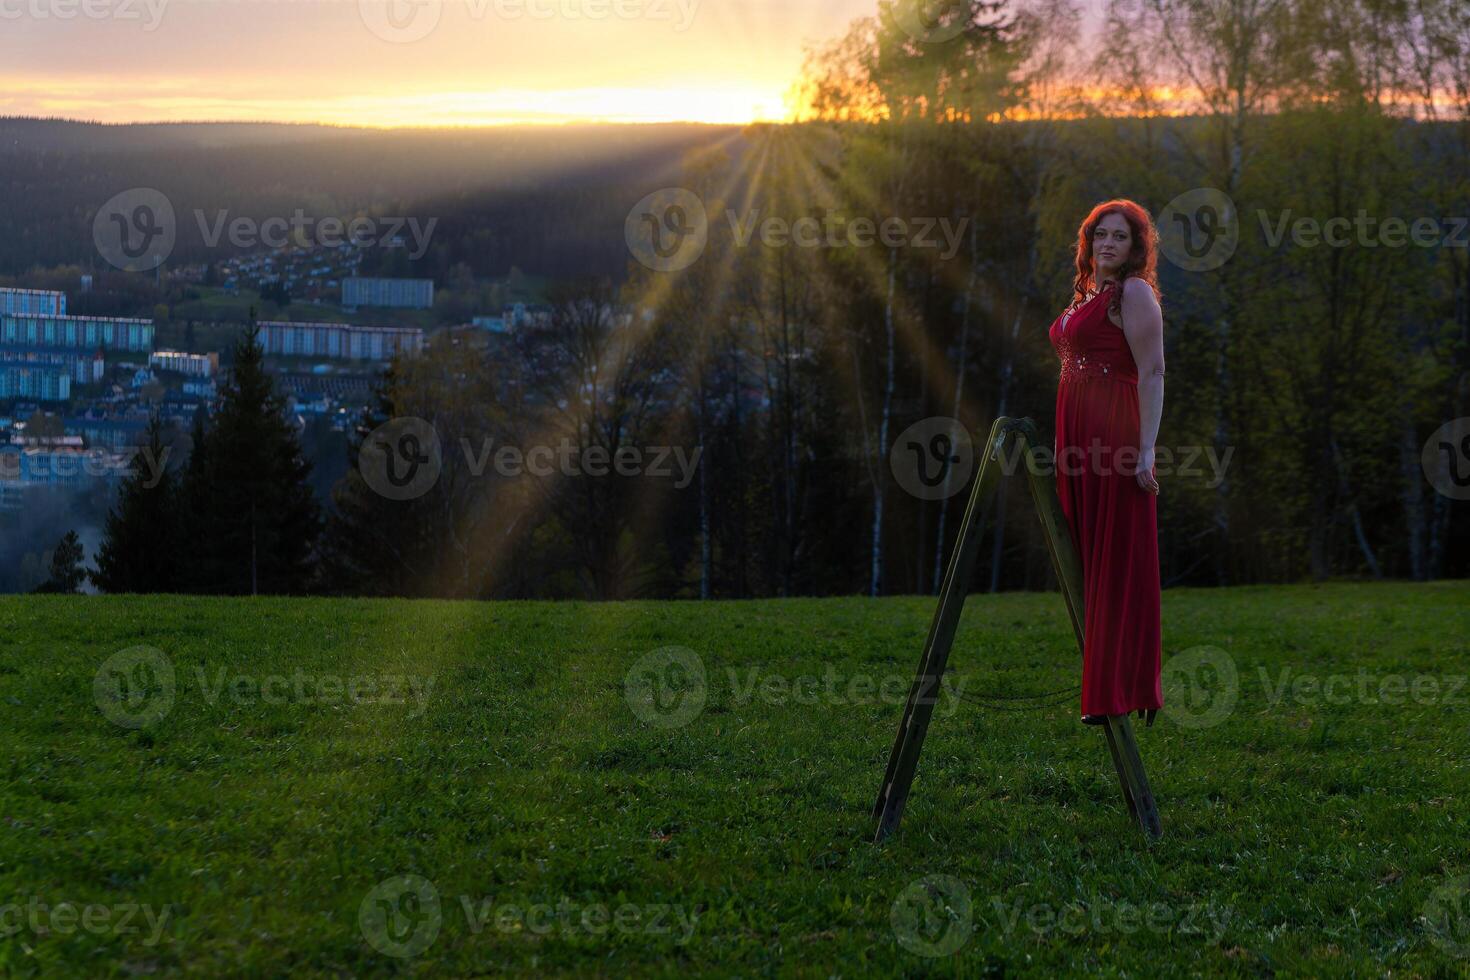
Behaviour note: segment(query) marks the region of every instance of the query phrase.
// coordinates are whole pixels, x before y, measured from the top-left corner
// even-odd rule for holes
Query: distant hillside
[[[54,120],[0,118],[0,274],[18,274],[39,265],[102,265],[91,238],[96,210],[116,194],[135,187],[155,188],[169,197],[178,218],[178,243],[171,258],[175,264],[221,258],[238,251],[226,243],[207,249],[196,211],[213,225],[222,210],[231,218],[289,218],[299,209],[312,219],[364,213],[439,220],[432,251],[408,272],[438,276],[456,261],[468,261],[478,274],[504,275],[513,263],[531,275],[620,274],[626,260],[621,228],[628,209],[643,195],[672,181],[687,153],[719,144],[737,158],[745,147],[739,128],[693,125],[536,127],[465,130],[372,130],[274,124],[204,123],[113,126]]]
[[[358,128],[336,127],[312,124],[244,123],[229,122],[213,123],[101,124],[61,119],[44,119],[0,116],[0,144],[9,149],[20,146],[32,150],[155,150],[167,147],[222,147],[301,142],[351,136],[374,131]]]

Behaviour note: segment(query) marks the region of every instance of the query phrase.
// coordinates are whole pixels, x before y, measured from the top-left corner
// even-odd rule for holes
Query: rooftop
[[[135,323],[153,326],[153,320],[149,318],[106,316],[89,316],[66,314],[3,313],[0,316],[16,319],[59,320],[76,321],[96,321],[116,323]]]

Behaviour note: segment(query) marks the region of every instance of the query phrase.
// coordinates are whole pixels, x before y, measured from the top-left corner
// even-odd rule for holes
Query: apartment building
[[[154,336],[154,325],[152,319],[114,317],[72,316],[57,314],[18,314],[0,313],[0,345],[19,347],[119,352],[152,352]]]
[[[65,365],[0,360],[0,399],[6,400],[23,398],[41,402],[54,402],[70,400],[72,379]]]
[[[193,378],[209,378],[218,374],[218,353],[199,354],[165,350],[152,352],[149,358],[150,366],[162,370],[174,372]]]
[[[342,281],[342,305],[349,308],[364,307],[383,307],[421,309],[429,309],[433,307],[434,288],[433,279],[416,279],[351,277]]]
[[[263,321],[258,324],[260,342],[268,355],[331,359],[336,360],[387,361],[399,354],[418,354],[423,348],[423,332],[420,328],[389,326],[366,326],[332,323]]]
[[[0,287],[0,314],[41,315],[66,315],[66,294],[58,291]]]

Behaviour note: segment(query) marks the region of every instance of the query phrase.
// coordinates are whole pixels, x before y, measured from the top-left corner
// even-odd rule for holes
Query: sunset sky
[[[314,0],[0,0],[0,115],[60,116],[100,121],[263,120],[385,126],[466,125],[590,120],[743,122],[786,117],[785,97],[802,64],[803,43],[839,35],[852,18],[874,13],[877,0]]]

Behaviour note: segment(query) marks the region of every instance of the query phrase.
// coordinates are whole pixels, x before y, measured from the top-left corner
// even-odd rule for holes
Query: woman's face
[[[1113,212],[1100,219],[1093,232],[1092,241],[1092,256],[1096,278],[1100,280],[1116,273],[1123,265],[1131,252],[1132,236],[1129,224],[1121,214]]]

